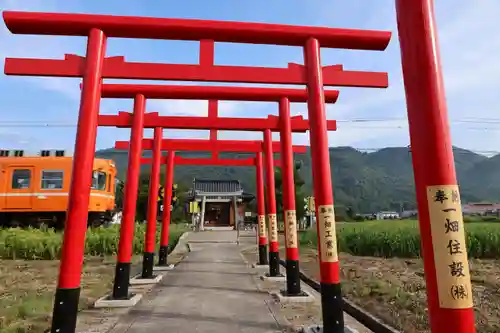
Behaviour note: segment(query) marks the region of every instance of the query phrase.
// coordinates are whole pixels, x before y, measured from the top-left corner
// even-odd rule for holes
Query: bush
[[[37,229],[28,229],[11,228],[7,229],[0,229],[0,258],[4,259],[51,260],[59,258],[62,244],[63,234],[52,229],[45,230]],[[97,256],[112,255],[117,253],[119,237],[119,226],[115,225],[107,228],[104,227],[89,229],[86,234],[85,249],[85,255]],[[145,224],[136,224],[134,233],[133,248],[133,254],[142,254],[144,243]],[[171,224],[170,229],[170,241],[171,245],[175,245],[184,229]],[[159,230],[157,230],[157,245],[159,242]]]
[[[360,222],[365,221],[365,217],[363,216],[358,215],[356,216],[355,216],[353,220],[357,222]]]
[[[494,216],[484,216],[483,219],[484,222],[500,222],[500,219],[498,217]]]
[[[490,222],[500,222],[500,219],[496,216],[490,216],[472,215],[468,215],[463,217],[463,219],[465,223]]]
[[[420,257],[420,235],[418,227],[418,222],[402,220],[403,221],[388,221],[374,222],[352,223],[341,224],[337,225],[337,236],[339,251],[361,256],[392,257],[402,257],[407,258]],[[466,224],[466,236],[468,256],[475,258],[489,258],[494,259],[500,257],[500,225],[489,223],[474,223],[470,224]],[[301,245],[317,246],[317,236],[315,230],[309,230],[306,232],[299,234]]]

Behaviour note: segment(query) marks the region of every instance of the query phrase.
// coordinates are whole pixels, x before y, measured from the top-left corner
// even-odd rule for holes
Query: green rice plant
[[[337,224],[337,238],[339,251],[361,256],[392,257],[412,258],[421,256],[421,249],[420,234],[417,221],[407,220],[398,221],[390,220],[388,221],[381,221],[346,223]],[[468,256],[475,258],[498,258],[500,255],[500,225],[497,223],[465,223]],[[317,235],[315,230],[310,230],[300,234],[299,238],[301,245],[317,247]]]
[[[0,230],[0,258],[5,259],[48,260],[59,259],[61,247],[62,246],[63,234],[52,229],[32,229],[6,228]],[[120,225],[115,225],[110,227],[103,227],[90,229],[86,231],[85,250],[85,255],[96,256],[113,255],[117,253],[120,234]],[[133,253],[138,254],[142,253],[144,244],[144,237],[146,229],[146,224],[135,224],[133,244]],[[171,225],[169,239],[171,245],[175,246],[179,238],[186,229],[181,225]],[[160,230],[158,225],[156,234],[157,244],[159,244]]]

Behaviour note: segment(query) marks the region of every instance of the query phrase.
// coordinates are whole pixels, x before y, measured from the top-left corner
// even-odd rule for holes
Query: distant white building
[[[399,219],[400,216],[398,212],[392,211],[382,211],[375,214],[377,220],[390,219]]]
[[[465,215],[497,215],[500,210],[500,203],[470,203],[466,204],[462,204],[462,213]]]
[[[407,218],[414,217],[418,215],[418,211],[416,210],[404,210],[400,215],[401,218]]]

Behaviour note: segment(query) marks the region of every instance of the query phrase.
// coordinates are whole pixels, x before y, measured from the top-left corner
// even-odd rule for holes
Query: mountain
[[[371,153],[362,152],[350,147],[332,147],[330,151],[331,172],[336,205],[349,207],[358,212],[368,213],[380,210],[390,210],[411,209],[415,208],[414,181],[411,160],[411,155],[406,147],[385,148]],[[463,202],[494,201],[500,201],[500,174],[500,155],[489,158],[464,149],[454,147],[455,164]],[[217,179],[240,179],[246,192],[255,192],[255,171],[253,167],[207,167],[195,166],[180,166],[175,168],[175,182],[189,186],[194,177],[199,177]],[[97,157],[113,159],[117,165],[119,178],[125,179],[128,155],[126,151],[119,151],[112,149],[106,149],[95,152]],[[302,162],[301,175],[305,183],[304,187],[306,194],[312,194],[312,181],[310,151],[305,154],[296,154],[295,159]],[[209,157],[208,153],[182,152],[177,154],[184,157]],[[232,153],[223,153],[219,155],[224,158],[244,158],[251,155]],[[149,166],[143,166],[141,172],[149,173]],[[144,156],[151,157],[151,152],[147,151]]]

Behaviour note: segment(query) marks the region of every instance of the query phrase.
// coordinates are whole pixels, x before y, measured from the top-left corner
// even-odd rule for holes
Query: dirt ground
[[[340,253],[342,287],[344,296],[388,324],[406,333],[419,333],[430,332],[427,316],[425,284],[423,270],[423,262],[419,259],[414,259],[359,257]],[[500,333],[500,260],[472,260],[471,265],[477,333]],[[319,270],[317,253],[316,249],[308,248],[301,248],[300,268],[308,275],[319,281]],[[282,249],[280,257],[284,258],[285,253]]]
[[[273,301],[267,303],[276,319],[283,318],[286,320],[280,323],[285,328],[283,332],[302,332],[301,328],[314,326],[320,324],[322,316],[321,309],[321,298],[319,294],[307,285],[304,285],[300,288],[314,296],[313,302],[300,302],[296,303],[280,302],[276,296]],[[256,278],[257,289],[272,293],[284,288],[284,282],[263,281],[259,278]],[[353,331],[361,333],[371,333],[372,331],[367,328],[349,315],[344,314],[344,323]],[[242,253],[248,263],[253,263],[257,262],[258,256],[255,248],[244,248]],[[263,274],[266,270],[262,269],[257,275]],[[282,274],[286,270],[281,267]]]
[[[0,260],[0,331],[4,333],[17,332],[32,332],[36,333],[45,331],[50,324],[52,304],[59,270],[59,261],[55,260],[39,261],[9,260]],[[80,308],[88,308],[99,297],[106,293],[112,285],[115,262],[113,257],[106,258],[92,257],[85,260],[82,278],[82,286],[80,302]]]

